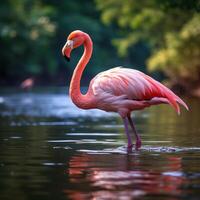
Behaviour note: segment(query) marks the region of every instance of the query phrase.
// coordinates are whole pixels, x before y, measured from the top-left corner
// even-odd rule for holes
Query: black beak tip
[[[70,58],[65,55],[64,54],[64,57],[69,63],[70,59]]]

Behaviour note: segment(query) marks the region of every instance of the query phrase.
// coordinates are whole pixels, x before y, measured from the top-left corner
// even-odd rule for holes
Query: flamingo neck
[[[72,76],[72,80],[71,78],[69,93],[72,100],[74,104],[81,108],[86,109],[87,109],[91,106],[88,104],[90,104],[88,96],[88,93],[84,94],[81,93],[80,86],[81,78],[84,70],[91,57],[93,49],[93,46],[91,38],[90,39],[89,35],[86,35],[86,39],[83,45],[84,45],[84,52],[75,69]]]

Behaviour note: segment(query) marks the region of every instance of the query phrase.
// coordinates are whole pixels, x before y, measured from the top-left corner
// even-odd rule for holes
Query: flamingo
[[[142,144],[140,136],[137,131],[134,123],[131,117],[131,112],[135,110],[140,110],[153,105],[162,104],[170,104],[179,115],[180,113],[180,109],[179,104],[183,105],[188,111],[188,107],[185,102],[164,85],[140,71],[133,69],[120,67],[116,67],[100,73],[93,78],[90,83],[86,94],[82,94],[80,90],[80,83],[83,72],[92,55],[93,47],[93,43],[90,36],[86,33],[80,30],[76,30],[70,33],[64,46],[62,49],[62,55],[70,62],[70,55],[72,50],[82,45],[84,46],[84,52],[73,73],[70,84],[69,93],[73,103],[78,107],[82,109],[98,109],[110,112],[117,112],[121,117],[124,123],[124,127],[128,142],[127,147],[127,151],[132,151],[133,145],[128,125],[129,124],[135,136],[136,141],[135,146],[135,150],[138,150]]]
[[[32,89],[33,85],[34,87],[34,78],[30,77],[30,78],[25,79],[20,85],[21,88],[25,90],[29,90]]]

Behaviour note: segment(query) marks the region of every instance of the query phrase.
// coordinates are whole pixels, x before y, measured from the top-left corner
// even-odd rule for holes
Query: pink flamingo
[[[30,78],[25,79],[20,85],[21,88],[25,90],[29,90],[32,89],[33,85],[34,87],[34,78],[30,77]]]
[[[84,109],[100,109],[109,112],[117,112],[122,117],[128,141],[127,150],[131,150],[133,146],[128,128],[128,123],[129,123],[135,135],[136,140],[135,149],[138,150],[141,146],[141,139],[135,128],[135,126],[130,115],[132,111],[143,109],[152,105],[163,104],[170,104],[175,109],[178,114],[180,114],[179,104],[183,105],[188,110],[187,105],[176,95],[169,89],[149,76],[137,70],[127,68],[117,67],[97,74],[90,82],[88,90],[86,94],[82,94],[80,90],[80,83],[83,72],[92,55],[93,45],[91,38],[88,34],[78,30],[74,31],[68,36],[67,41],[62,50],[63,55],[69,62],[70,58],[70,54],[72,50],[82,45],[84,46],[84,52],[74,71],[70,84],[69,94],[74,104],[78,107]]]

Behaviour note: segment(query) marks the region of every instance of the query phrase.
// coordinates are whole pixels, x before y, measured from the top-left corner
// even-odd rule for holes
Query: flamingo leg
[[[141,139],[136,129],[133,121],[130,116],[129,114],[128,118],[130,125],[135,135],[136,140],[135,149],[136,150],[138,150],[141,146],[142,144]]]
[[[125,131],[127,137],[128,143],[127,149],[128,151],[132,151],[133,144],[132,143],[131,137],[128,129],[128,120],[126,116],[125,118],[123,118],[124,125]]]

